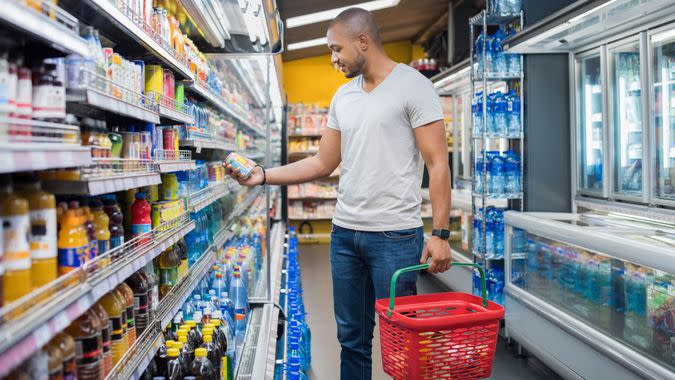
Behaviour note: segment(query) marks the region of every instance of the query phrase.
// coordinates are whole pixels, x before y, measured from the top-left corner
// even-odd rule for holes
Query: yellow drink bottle
[[[13,301],[30,292],[32,286],[31,279],[31,264],[28,237],[30,227],[29,214],[29,205],[27,200],[11,192],[11,183],[8,176],[0,187],[0,217],[3,223],[3,250],[4,254],[3,261],[5,272],[3,278],[4,297],[3,305]]]
[[[86,262],[87,249],[88,243],[86,237],[86,232],[82,226],[82,220],[77,214],[76,210],[68,209],[63,215],[61,222],[61,227],[58,238],[58,264],[59,274],[62,275],[77,269]]]
[[[98,243],[98,255],[105,255],[110,249],[110,238],[111,236],[109,228],[109,218],[103,209],[103,204],[99,199],[95,199],[90,202],[90,204],[94,219],[95,237]],[[109,258],[101,259],[101,264],[105,266],[109,263]]]
[[[121,299],[113,292],[109,292],[101,298],[100,303],[108,314],[109,322],[112,326],[111,331],[110,349],[112,354],[112,359],[113,365],[116,365],[123,356],[129,347],[126,334],[124,334],[123,325],[123,321],[126,317],[126,307]]]

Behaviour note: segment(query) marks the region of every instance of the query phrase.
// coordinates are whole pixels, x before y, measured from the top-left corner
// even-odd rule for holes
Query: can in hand
[[[257,163],[235,152],[231,152],[226,159],[226,163],[232,166],[235,170],[238,169],[242,179],[248,179],[253,172]]]

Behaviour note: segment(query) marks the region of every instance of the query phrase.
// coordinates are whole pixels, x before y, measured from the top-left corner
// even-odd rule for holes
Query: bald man
[[[243,185],[251,186],[264,184],[283,185],[302,183],[328,176],[342,163],[337,204],[331,234],[330,257],[335,315],[341,349],[341,380],[371,379],[375,299],[388,298],[391,275],[398,269],[430,261],[429,271],[435,273],[447,270],[450,263],[449,231],[450,181],[446,138],[440,101],[430,81],[409,66],[396,63],[386,55],[372,14],[360,8],[351,8],[342,12],[330,23],[327,33],[328,46],[331,51],[331,63],[352,80],[338,89],[331,102],[327,129],[322,136],[318,153],[314,156],[292,164],[267,170],[259,166],[246,181],[228,166],[229,171]],[[425,248],[420,210],[423,167],[425,162],[430,176],[430,194],[432,203],[434,235]],[[417,274],[413,272],[400,276],[396,288],[396,296],[415,295]],[[318,374],[323,378],[330,378],[330,374]]]

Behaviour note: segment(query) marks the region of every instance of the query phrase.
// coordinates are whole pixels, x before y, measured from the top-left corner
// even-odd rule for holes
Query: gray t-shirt
[[[421,201],[420,193],[424,163],[417,145],[413,129],[444,118],[439,98],[431,82],[417,71],[406,65],[398,64],[384,80],[368,94],[363,89],[363,77],[359,76],[339,88],[331,102],[327,127],[341,131],[341,146],[342,168],[339,185],[338,198],[333,223],[341,227],[361,231],[388,231],[415,228],[423,225],[420,213]]]

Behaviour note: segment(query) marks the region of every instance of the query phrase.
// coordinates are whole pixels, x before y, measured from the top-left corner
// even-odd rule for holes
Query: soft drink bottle
[[[226,287],[225,286],[225,282],[221,273],[217,271],[212,287],[215,292],[215,296],[219,299],[220,299],[223,293],[227,293]]]
[[[145,277],[138,272],[136,272],[125,281],[133,291],[134,297],[134,311],[137,334],[140,336],[145,330],[149,323],[149,308],[148,299],[149,285]]]
[[[209,360],[213,365],[214,369],[217,374],[220,374],[220,364],[222,361],[222,356],[220,348],[214,341],[212,335],[205,334],[203,337],[203,343],[200,347],[207,349],[207,356]],[[209,333],[213,334],[213,330],[209,329],[204,329]]]
[[[122,296],[125,302],[126,310],[126,318],[127,330],[129,346],[132,346],[135,342],[137,337],[137,333],[135,325],[134,302],[134,295],[132,289],[127,285],[123,282],[118,285],[116,289]]]
[[[192,298],[188,298],[188,299],[183,305],[182,310],[183,316],[183,320],[189,320],[193,319],[193,315],[195,310]]]
[[[124,244],[124,234],[123,215],[114,195],[110,195],[103,199],[104,205],[104,210],[109,218],[110,240],[110,249],[113,249]]]
[[[179,359],[180,353],[179,349],[173,348],[168,348],[167,351],[168,360],[167,365],[167,380],[182,380],[183,378],[182,368],[182,364]]]
[[[194,348],[188,340],[188,338],[186,334],[181,333],[178,337],[178,342],[183,343],[182,349],[182,353],[185,361],[188,368],[190,367],[194,358]]]
[[[102,353],[102,372],[104,378],[110,373],[113,367],[113,364],[111,352],[111,331],[112,327],[109,323],[109,317],[102,305],[101,306],[100,302],[93,305],[91,309],[94,311],[101,322]]]
[[[199,348],[195,350],[195,359],[191,365],[191,369],[190,373],[196,378],[206,380],[214,380],[218,379],[215,369],[213,365],[210,361],[208,357],[208,352],[206,348]]]

